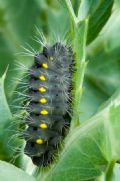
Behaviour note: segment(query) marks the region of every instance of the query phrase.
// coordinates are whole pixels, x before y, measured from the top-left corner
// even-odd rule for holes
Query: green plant
[[[120,132],[119,134],[120,125],[119,121],[120,117],[120,92],[119,88],[120,70],[119,58],[120,52],[120,45],[119,41],[120,35],[119,29],[120,27],[119,23],[120,17],[119,9],[120,5],[119,1],[107,0],[83,0],[79,1],[61,0],[59,4],[56,0],[50,1],[32,1],[25,0],[19,3],[19,9],[15,18],[14,13],[17,8],[18,10],[18,4],[17,0],[5,1],[0,0],[0,30],[1,34],[0,39],[0,72],[1,76],[0,83],[0,141],[1,145],[0,154],[0,159],[9,162],[14,157],[15,161],[15,165],[25,170],[23,171],[10,164],[0,161],[0,177],[3,181],[10,179],[15,180],[17,175],[19,176],[18,180],[35,180],[48,181],[87,180],[119,180],[120,140]],[[47,170],[35,168],[33,164],[28,170],[29,166],[25,164],[24,154],[22,152],[18,157],[16,154],[16,150],[9,148],[8,140],[16,133],[12,131],[17,129],[13,122],[13,110],[10,106],[12,101],[16,99],[13,93],[16,88],[19,84],[19,80],[18,82],[11,81],[12,78],[16,76],[19,78],[23,77],[24,75],[22,70],[15,70],[16,66],[14,60],[15,59],[29,67],[33,61],[32,57],[23,57],[18,54],[13,53],[22,51],[19,46],[20,44],[25,45],[26,41],[36,49],[39,50],[39,45],[34,44],[33,41],[29,40],[29,37],[34,34],[33,24],[34,24],[45,33],[48,38],[50,38],[53,30],[58,26],[58,35],[62,37],[66,28],[68,32],[68,36],[71,37],[72,47],[75,56],[76,70],[73,77],[73,110],[72,123],[69,135],[66,137],[64,147],[59,156],[58,161]],[[15,139],[11,145],[15,148],[20,144],[18,140]],[[28,176],[26,171],[34,176]],[[5,73],[4,72],[9,63],[9,66]],[[7,176],[3,171],[7,170]],[[14,118],[16,123],[18,118]],[[61,24],[64,25],[62,29]]]

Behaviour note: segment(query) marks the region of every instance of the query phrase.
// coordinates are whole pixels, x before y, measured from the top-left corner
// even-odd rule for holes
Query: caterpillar
[[[73,65],[73,54],[71,48],[66,46],[61,43],[57,42],[52,46],[44,46],[41,53],[37,53],[34,57],[34,65],[30,69],[29,74],[29,78],[28,82],[29,86],[27,93],[30,98],[29,104],[28,104],[26,109],[29,114],[25,120],[27,127],[24,132],[24,138],[26,142],[25,146],[24,151],[27,156],[31,157],[33,164],[39,167],[45,167],[49,165],[53,161],[58,149],[59,149],[62,142],[66,134],[66,130],[69,130],[70,124],[70,112],[71,90],[71,77],[72,73],[71,68]]]

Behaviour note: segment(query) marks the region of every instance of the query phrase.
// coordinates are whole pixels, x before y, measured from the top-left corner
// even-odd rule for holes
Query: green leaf
[[[1,114],[0,119],[0,159],[3,160],[9,161],[13,159],[15,151],[13,148],[13,146],[17,147],[17,145],[16,138],[12,139],[12,137],[15,133],[15,126],[12,121],[13,118],[11,113],[7,102],[5,93],[4,88],[4,84],[6,73],[6,71],[2,77],[1,79],[0,77],[0,116]]]
[[[94,15],[90,16],[89,21],[88,36],[87,40],[87,44],[91,43],[98,35],[98,34],[101,30],[107,21],[111,14],[111,12],[113,4],[113,0],[104,0],[102,1],[101,2],[101,3],[93,14]]]
[[[81,102],[81,122],[85,121],[98,111],[99,111],[99,107],[114,93],[119,86],[120,74],[119,58],[120,56],[120,45],[118,39],[119,41],[120,35],[120,26],[118,22],[120,21],[120,13],[117,11],[115,11],[110,18],[106,26],[101,33],[101,36],[96,39],[92,44],[88,46],[87,51],[87,59],[89,60],[85,74],[84,86],[83,90],[83,94]],[[98,76],[95,75],[100,75]]]
[[[101,38],[102,44],[104,41],[104,44],[106,52],[108,52],[108,53],[116,49],[118,49],[119,51],[120,45],[120,44],[118,40],[120,39],[120,23],[119,25],[120,19],[120,12],[115,9],[113,14],[111,16],[106,26],[103,30],[102,32],[103,36]],[[116,53],[116,57],[117,59],[117,55]],[[112,27],[111,25],[112,23]]]
[[[101,1],[99,0],[93,1],[95,0],[88,0],[90,1],[86,0],[82,0],[79,8],[78,14],[78,18],[81,20],[83,20],[89,17],[90,16],[92,16],[100,5],[101,5]]]
[[[22,170],[6,162],[2,161],[0,161],[0,179],[3,181],[9,181],[7,180],[13,181],[11,180],[16,181],[22,181],[20,180],[25,181],[35,181],[35,179],[31,176],[30,176]]]
[[[39,177],[43,181],[54,181],[58,180],[59,181],[63,180],[66,181],[71,180],[69,181],[78,180],[86,180],[96,178],[100,176],[104,173],[105,174],[113,161],[116,161],[115,162],[120,159],[120,131],[119,133],[120,127],[120,90],[118,90],[115,94],[109,101],[101,111],[88,121],[82,125],[83,126],[77,128],[72,132],[69,134],[66,140],[65,147],[63,151],[60,155],[60,157],[57,163],[50,169],[48,173],[44,173]]]
[[[89,63],[87,68],[85,77],[84,88],[81,106],[81,121],[86,120],[96,112],[101,104],[109,98],[119,86],[120,72],[119,63],[119,59],[120,53],[119,48],[117,48],[113,50],[108,53],[104,48],[99,48],[99,50],[93,55],[89,55]],[[95,76],[98,75],[100,76]],[[87,113],[86,111],[87,109]]]
[[[120,177],[120,164],[115,164],[114,171],[113,169],[113,174],[111,180],[112,181],[119,181]]]
[[[0,117],[0,143],[1,147],[0,152],[0,159],[8,160],[6,159],[8,159],[10,155],[9,148],[6,143],[8,143],[8,138],[9,138],[7,134],[7,130],[9,125],[10,127],[10,122],[12,118],[12,116],[8,105],[7,102],[4,90],[4,81],[6,73],[1,77],[3,78],[0,78],[0,115],[3,115],[1,116]]]
[[[107,21],[111,14],[112,4],[113,6],[113,0],[96,0],[98,1],[91,0],[87,1],[89,0],[82,0],[80,6],[78,13],[78,16],[80,20],[82,20],[88,18],[89,18],[89,24],[88,31],[87,44],[91,43],[97,36],[98,34],[101,30]]]
[[[118,7],[119,9],[120,7],[120,0],[115,0],[116,4]]]

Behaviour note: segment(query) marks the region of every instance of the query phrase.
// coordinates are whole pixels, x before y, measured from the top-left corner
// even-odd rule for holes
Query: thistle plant
[[[119,88],[120,70],[119,62],[120,48],[119,37],[120,39],[120,26],[119,22],[120,18],[120,2],[117,0],[101,0],[97,1],[87,0],[61,0],[29,1],[25,0],[20,2],[14,0],[10,3],[8,0],[4,1],[0,0],[0,5],[0,68],[0,146],[0,178],[2,181],[11,180],[51,181],[98,180],[115,181],[119,180],[120,170],[119,172],[120,150],[120,92]],[[18,136],[24,127],[19,118],[24,116],[26,113],[23,106],[22,112],[20,112],[20,107],[18,106],[22,93],[17,97],[15,93],[17,89],[24,90],[24,85],[21,89],[21,83],[25,75],[25,68],[29,68],[33,63],[35,53],[41,50],[40,42],[33,41],[35,34],[37,30],[43,33],[47,40],[54,39],[54,35],[61,39],[64,35],[64,41],[70,40],[72,50],[74,54],[74,60],[75,68],[72,79],[72,109],[71,124],[69,132],[64,141],[62,148],[59,152],[58,157],[47,169],[36,167],[24,153],[24,140],[20,140]],[[21,45],[27,51],[21,57]],[[18,63],[23,66],[18,68]],[[16,17],[14,15],[17,9]],[[26,43],[29,45],[26,49]]]

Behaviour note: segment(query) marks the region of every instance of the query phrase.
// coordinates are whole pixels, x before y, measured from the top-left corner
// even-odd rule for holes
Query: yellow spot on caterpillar
[[[42,76],[39,76],[39,79],[43,81],[47,80],[46,79],[44,75],[40,75]]]
[[[41,139],[37,139],[36,142],[38,144],[43,144],[45,142]]]
[[[48,128],[47,124],[43,123],[42,123],[38,126],[43,129],[44,129]]]
[[[44,98],[41,98],[39,101],[39,102],[44,104],[45,103],[48,101]]]
[[[50,59],[52,62],[54,58],[52,57],[50,57]]]
[[[44,115],[48,115],[48,111],[47,110],[43,110],[39,112],[41,113],[40,114]]]
[[[43,87],[42,87],[38,89],[40,90],[38,91],[42,92],[46,92],[46,89]]]
[[[44,63],[42,64],[43,68],[48,69],[48,64],[46,63]]]

